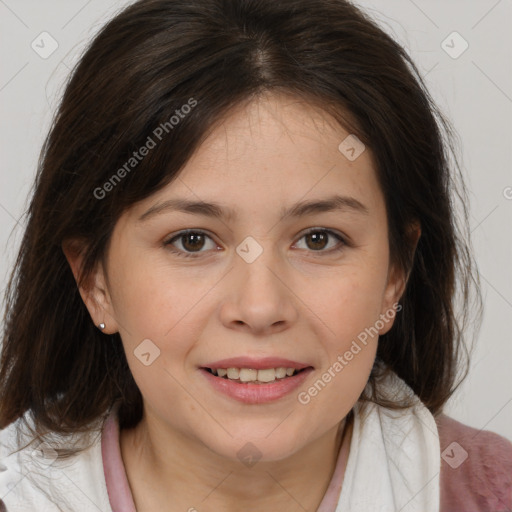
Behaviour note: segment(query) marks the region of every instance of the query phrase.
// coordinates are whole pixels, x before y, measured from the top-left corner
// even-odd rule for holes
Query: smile
[[[262,369],[240,368],[231,367],[231,368],[206,369],[216,376],[233,381],[247,383],[247,382],[264,383],[273,382],[280,379],[284,379],[305,370],[298,370],[294,368],[287,368],[283,367]]]
[[[312,366],[300,369],[289,367],[265,368],[260,369],[228,367],[215,369],[203,367],[199,369],[201,374],[214,392],[246,404],[261,404],[279,400],[290,394],[299,387],[313,370]]]

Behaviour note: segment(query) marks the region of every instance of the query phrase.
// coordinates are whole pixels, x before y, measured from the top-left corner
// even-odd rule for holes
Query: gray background
[[[479,429],[491,430],[512,439],[512,346],[510,333],[512,310],[512,173],[511,169],[512,117],[512,40],[511,36],[512,0],[388,0],[384,2],[361,0],[356,3],[366,9],[391,35],[405,46],[419,67],[435,100],[453,123],[460,137],[462,161],[470,195],[472,238],[483,286],[485,313],[468,378],[449,403],[447,413],[456,419]],[[0,293],[5,287],[24,226],[22,217],[33,181],[39,151],[69,71],[85,45],[108,18],[129,2],[125,1],[75,0],[0,0],[1,67],[0,71],[1,145],[0,197]],[[455,59],[443,50],[442,43],[455,30],[464,39],[448,38],[452,53],[460,51],[465,40],[470,47]],[[44,59],[30,46],[34,40],[40,53],[51,50],[52,41],[41,32],[48,32],[59,47]]]

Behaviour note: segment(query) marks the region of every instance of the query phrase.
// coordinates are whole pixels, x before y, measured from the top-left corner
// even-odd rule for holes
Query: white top
[[[30,446],[23,448],[17,453],[11,453],[13,447],[23,446],[34,437],[21,431],[21,419],[18,419],[0,432],[0,498],[4,503],[8,512],[55,512],[59,511],[74,512],[113,512],[109,503],[102,461],[101,444],[101,431],[97,429],[96,439],[89,437],[93,442],[91,446],[77,456],[61,461],[55,459],[56,453],[52,446],[56,446],[55,440],[63,438],[56,436],[46,436],[43,441],[34,441]],[[82,442],[88,438],[83,435],[78,440]]]
[[[426,512],[439,512],[439,498],[440,449],[437,427],[434,417],[416,397],[416,404],[404,411],[393,411],[371,403],[357,403],[354,407],[354,423],[349,455],[341,492],[335,512]],[[0,432],[0,497],[9,512],[58,512],[124,512],[111,510],[103,466],[101,443],[101,429],[108,415],[97,421],[92,437],[76,436],[71,439],[83,446],[90,440],[93,444],[84,451],[68,459],[58,460],[54,448],[63,437],[49,435],[16,453],[11,453],[13,448],[33,438],[20,430],[20,418]],[[393,373],[380,390],[391,397],[414,396],[409,387]]]

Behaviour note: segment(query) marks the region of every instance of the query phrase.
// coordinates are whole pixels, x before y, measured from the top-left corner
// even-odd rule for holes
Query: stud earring
[[[106,326],[105,323],[100,323],[98,326],[100,330],[104,330]]]

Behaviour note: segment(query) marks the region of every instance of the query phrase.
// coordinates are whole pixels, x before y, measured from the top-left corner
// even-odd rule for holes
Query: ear
[[[409,275],[405,270],[397,265],[389,265],[387,284],[384,293],[380,320],[383,320],[384,325],[382,329],[379,329],[379,335],[383,335],[389,331],[393,325],[396,313],[401,308],[398,303],[405,290]],[[421,226],[419,221],[415,221],[408,227],[407,236],[411,253],[411,261],[412,261],[416,250],[417,244],[421,235]]]
[[[106,326],[101,332],[108,334],[112,334],[118,331],[118,327],[115,318],[104,269],[101,262],[98,263],[91,276],[88,277],[86,281],[81,282],[81,277],[85,245],[77,240],[67,240],[62,243],[62,250],[70,266],[83,301],[87,308],[94,324],[97,326],[103,322]]]

